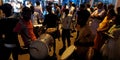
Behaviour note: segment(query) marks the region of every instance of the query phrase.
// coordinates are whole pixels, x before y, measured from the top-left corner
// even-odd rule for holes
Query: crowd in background
[[[7,3],[3,4],[0,8],[1,9],[3,13],[2,16],[4,16],[0,18],[0,42],[1,47],[0,55],[0,59],[4,60],[8,60],[11,53],[12,51],[13,55],[13,59],[16,60],[18,59],[18,55],[21,48],[19,44],[18,38],[17,36],[19,33],[22,37],[23,42],[24,40],[25,47],[29,47],[29,45],[31,42],[32,41],[36,41],[39,36],[35,31],[34,33],[34,25],[38,25],[42,24],[46,29],[52,28],[56,28],[57,29],[57,33],[56,34],[55,32],[53,36],[55,40],[56,36],[55,35],[58,34],[59,28],[60,26],[58,25],[61,25],[62,33],[61,32],[62,36],[63,47],[60,51],[60,55],[65,51],[66,47],[66,45],[65,40],[67,39],[68,46],[72,45],[71,44],[70,38],[72,37],[71,33],[75,32],[77,33],[76,36],[74,44],[77,48],[77,50],[73,53],[74,57],[71,59],[80,60],[119,60],[120,58],[120,40],[120,7],[117,7],[117,9],[114,8],[114,5],[110,4],[108,5],[101,3],[103,2],[98,2],[96,6],[95,4],[94,7],[91,7],[89,3],[80,4],[80,6],[76,6],[74,3],[70,2],[69,1],[69,5],[65,4],[64,6],[60,6],[56,3],[51,3],[51,2],[45,7],[41,7],[39,1],[36,1],[36,6],[32,5],[29,1],[26,6],[21,5],[23,4],[17,5]],[[56,54],[55,51],[55,43],[54,46],[54,55]],[[36,60],[33,58],[31,58],[31,60]],[[58,35],[57,38],[59,38]],[[93,52],[94,50],[94,54]]]

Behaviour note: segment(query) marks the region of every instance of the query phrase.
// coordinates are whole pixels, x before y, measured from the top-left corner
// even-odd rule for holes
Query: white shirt
[[[70,27],[72,19],[71,20],[72,16],[67,16],[63,19],[62,24],[63,29],[70,29]]]
[[[104,17],[105,10],[103,9],[98,9],[94,11],[91,15],[92,16],[94,16],[98,14],[98,16],[102,17],[103,15]]]
[[[39,19],[39,13],[38,12],[34,12],[32,16],[32,21],[33,25],[37,25],[38,24],[37,19]]]

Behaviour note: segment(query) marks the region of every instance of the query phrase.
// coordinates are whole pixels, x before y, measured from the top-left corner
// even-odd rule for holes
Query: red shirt
[[[33,26],[31,20],[28,21],[20,20],[17,24],[15,28],[14,27],[14,32],[20,32],[23,39],[24,40],[29,39],[29,38],[33,40],[33,41],[37,39],[33,31]]]

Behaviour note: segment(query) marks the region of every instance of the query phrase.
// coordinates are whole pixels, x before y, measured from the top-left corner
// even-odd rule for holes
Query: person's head
[[[90,16],[90,12],[86,10],[83,10],[81,13],[81,17],[82,17],[80,21],[80,26],[83,27],[85,26]]]
[[[97,7],[99,9],[103,8],[103,3],[102,2],[98,2]]]
[[[54,8],[60,7],[59,6],[56,2],[54,5]]]
[[[67,6],[67,3],[65,3],[64,6]]]
[[[33,15],[35,8],[34,10],[34,6],[30,6],[30,8]]]
[[[85,8],[85,4],[80,4],[80,9],[78,10],[84,10]]]
[[[23,18],[25,21],[29,21],[31,19],[31,15],[32,13],[30,8],[26,7],[25,6],[22,10],[22,13],[21,14]]]
[[[104,4],[103,6],[106,12],[108,9],[108,8],[107,4]]]
[[[108,11],[110,9],[114,9],[114,5],[113,4],[109,4],[108,7]]]
[[[66,17],[69,13],[69,9],[65,9],[65,11]]]
[[[48,6],[52,6],[54,4],[52,2],[48,2]]]
[[[10,4],[6,3],[1,6],[0,7],[0,8],[3,12],[7,18],[8,17],[11,16],[13,12],[13,8]]]
[[[72,6],[73,2],[71,1],[69,1],[69,5]]]
[[[120,16],[120,7],[117,7],[117,14],[119,14]]]
[[[52,13],[52,7],[50,6],[46,6],[46,11],[47,9],[48,13]]]
[[[90,4],[88,2],[86,5],[86,8],[90,8]]]
[[[38,1],[36,1],[36,5],[40,5],[40,2]]]
[[[107,16],[111,18],[114,18],[112,17],[117,15],[116,14],[114,10],[115,9],[109,9],[107,13]]]
[[[73,3],[72,6],[75,7],[77,6]]]

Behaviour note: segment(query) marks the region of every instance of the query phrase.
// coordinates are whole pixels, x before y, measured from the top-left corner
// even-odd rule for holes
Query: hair
[[[81,12],[82,20],[80,22],[80,26],[83,27],[85,26],[87,22],[89,17],[90,17],[90,13],[86,10],[84,10]]]
[[[113,4],[109,4],[108,7],[108,11],[110,9],[114,9],[114,5]]]
[[[103,6],[106,12],[108,9],[107,4],[103,4],[105,5]]]
[[[35,8],[34,10],[34,6],[30,6],[30,8],[33,15]]]
[[[81,17],[82,17],[79,21],[79,23],[80,27],[84,27],[87,23],[88,20],[90,16],[90,14],[87,10],[83,10],[81,13]]]
[[[97,6],[98,8],[102,8],[103,7],[103,3],[102,2],[98,2]]]
[[[90,8],[90,4],[88,2],[86,5],[87,8]]]
[[[85,8],[85,4],[80,4],[80,8]]]
[[[38,1],[36,1],[36,5],[40,5],[40,2]]]
[[[56,6],[60,6],[56,3],[54,5]]]
[[[29,21],[31,18],[31,16],[32,12],[30,8],[26,7],[25,6],[22,10],[22,13],[21,14],[23,18],[25,21]]]
[[[98,2],[99,3],[96,5],[100,6],[98,5],[103,5],[103,3],[102,2]]]
[[[52,13],[52,7],[50,6],[46,6],[46,10],[50,13]]]
[[[12,10],[13,8],[10,4],[6,3],[4,4],[0,7],[0,8],[3,12],[4,14],[5,12],[5,16],[8,17],[12,15]]]
[[[69,13],[69,9],[65,9],[65,14],[67,17]]]

